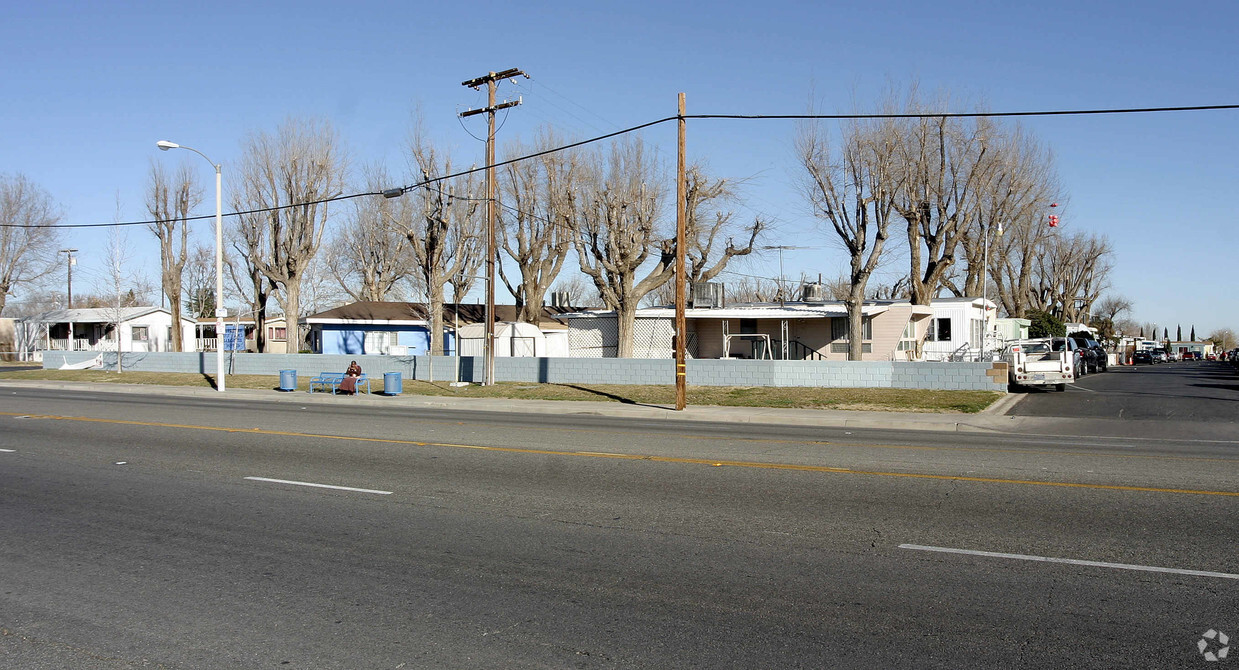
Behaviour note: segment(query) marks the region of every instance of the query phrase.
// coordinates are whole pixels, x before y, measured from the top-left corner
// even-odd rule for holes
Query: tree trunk
[[[863,315],[862,315],[864,283],[852,283],[845,304],[848,314],[848,361],[861,361],[863,357]]]
[[[284,299],[283,304],[285,313],[287,353],[299,353],[302,349],[302,345],[299,328],[299,305],[300,283],[299,278],[291,278],[284,286]]]
[[[634,349],[635,321],[636,303],[626,302],[616,310],[617,318],[617,358],[632,358]]]

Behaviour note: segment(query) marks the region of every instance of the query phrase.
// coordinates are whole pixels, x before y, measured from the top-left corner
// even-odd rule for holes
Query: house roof
[[[364,324],[387,325],[426,325],[429,320],[429,307],[424,303],[377,301],[360,301],[338,307],[306,317],[305,322],[311,324]],[[461,324],[478,323],[485,321],[485,304],[469,304],[445,303],[443,307],[443,318],[445,323],[450,324],[458,320]],[[538,324],[539,328],[556,328],[566,326],[560,319],[561,315],[574,311],[574,308],[543,306],[541,318]],[[495,305],[495,318],[497,322],[516,321],[519,312],[515,305]]]
[[[847,307],[841,302],[789,302],[782,303],[742,303],[723,308],[690,308],[685,310],[685,317],[689,319],[814,319],[847,316]],[[637,309],[636,318],[674,318],[676,310],[670,306]],[[907,303],[883,302],[873,302],[862,305],[862,314],[868,316],[882,313],[895,305],[907,305]],[[614,315],[614,310],[593,310],[562,315],[565,318],[587,318],[608,317]],[[913,306],[914,312],[927,314],[932,311],[927,307]]]
[[[170,313],[166,308],[147,306],[145,307],[130,307],[120,308],[119,312],[113,308],[84,308],[53,310],[27,318],[26,321],[44,323],[102,323],[127,322],[157,312]]]

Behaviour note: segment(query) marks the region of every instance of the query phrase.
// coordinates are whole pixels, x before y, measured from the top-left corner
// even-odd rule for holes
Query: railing
[[[798,340],[789,340],[789,359],[794,360],[826,360],[825,356],[815,349],[804,344]]]
[[[115,340],[99,340],[93,343],[86,339],[76,338],[73,342],[72,350],[77,351],[117,351],[117,344]],[[62,338],[49,340],[49,350],[66,351],[70,349],[68,338]]]

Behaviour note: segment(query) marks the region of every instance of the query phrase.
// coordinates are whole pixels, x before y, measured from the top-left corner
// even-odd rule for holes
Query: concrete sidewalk
[[[272,390],[230,389],[222,394],[210,388],[127,384],[14,380],[0,380],[0,390],[12,388],[32,388],[197,398],[204,400],[391,407],[395,406],[441,410],[536,414],[567,416],[600,416],[649,420],[661,420],[906,430],[943,431],[1025,431],[1042,421],[1034,418],[1005,416],[1005,412],[1024,396],[1016,394],[1007,395],[980,414],[953,414],[794,409],[718,406],[691,406],[676,412],[671,405],[648,405],[598,401],[562,401],[486,398],[456,398],[441,396],[361,394],[354,396],[333,395],[328,393],[282,392]]]

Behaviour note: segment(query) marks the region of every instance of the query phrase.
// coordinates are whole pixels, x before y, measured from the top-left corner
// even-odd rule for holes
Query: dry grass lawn
[[[977,413],[995,402],[1002,394],[982,391],[933,391],[898,389],[859,389],[776,387],[713,387],[689,386],[688,404],[695,405],[945,413]],[[617,402],[637,404],[674,404],[674,386],[648,385],[502,383],[489,387],[474,385],[455,387],[446,382],[424,382],[404,379],[404,394],[461,397]],[[149,384],[179,386],[213,387],[213,375],[178,373],[36,370],[10,370],[3,366],[0,370],[0,379],[54,380],[105,383]],[[277,375],[230,375],[227,380],[229,388],[276,389],[279,381]],[[308,390],[309,376],[299,376],[299,389]],[[382,377],[371,380],[372,390],[382,391]]]

